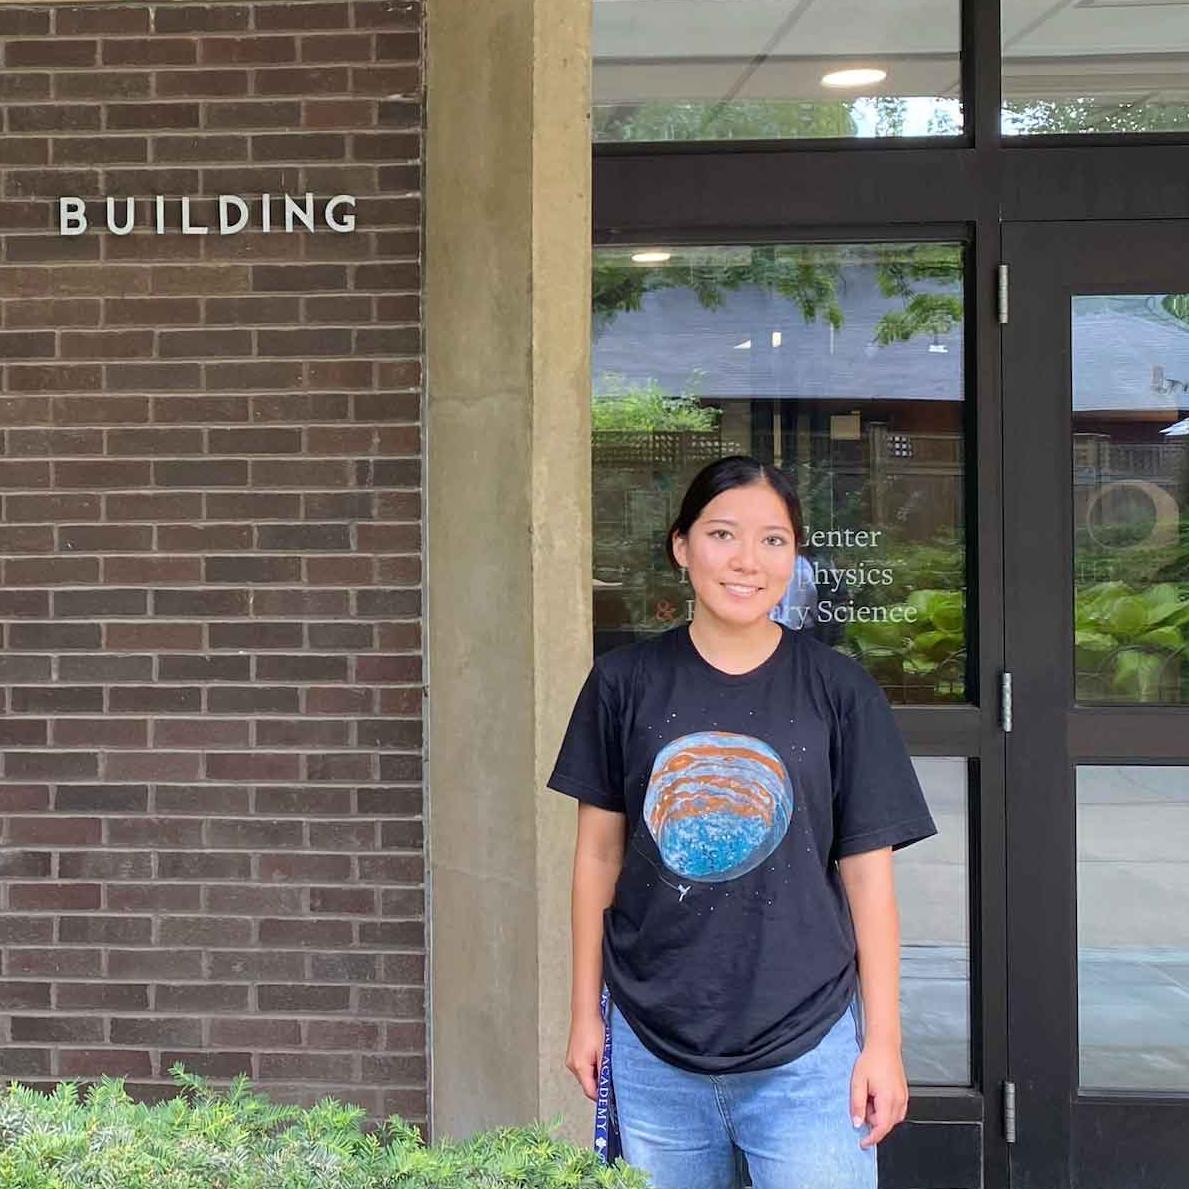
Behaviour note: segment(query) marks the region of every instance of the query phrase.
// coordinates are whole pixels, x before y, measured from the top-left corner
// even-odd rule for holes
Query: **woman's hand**
[[[866,1121],[871,1130],[859,1142],[865,1150],[877,1144],[907,1116],[908,1088],[899,1046],[867,1044],[854,1065],[851,1083],[851,1105],[852,1121],[857,1129]]]
[[[572,1018],[569,1042],[565,1063],[567,1069],[576,1077],[588,1099],[595,1101],[597,1097],[597,1087],[604,1041],[604,1025],[600,1012],[596,1009],[593,1014],[587,1013]]]

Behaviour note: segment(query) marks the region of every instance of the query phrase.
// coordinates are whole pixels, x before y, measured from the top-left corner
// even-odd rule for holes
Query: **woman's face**
[[[700,606],[724,622],[742,626],[765,619],[782,596],[792,576],[796,559],[794,533],[785,501],[766,483],[759,482],[725,491],[706,504],[686,537],[674,536],[673,547],[678,563],[687,569]]]

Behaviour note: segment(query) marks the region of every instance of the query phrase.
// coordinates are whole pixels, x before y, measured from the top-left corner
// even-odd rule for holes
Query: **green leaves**
[[[612,1169],[600,1164],[593,1150],[579,1149],[555,1137],[556,1123],[484,1132],[464,1142],[442,1141],[428,1148],[416,1128],[395,1116],[374,1133],[364,1132],[365,1111],[327,1098],[310,1109],[274,1104],[253,1090],[246,1077],[237,1078],[226,1091],[218,1091],[177,1065],[171,1072],[183,1093],[173,1100],[149,1106],[131,1101],[121,1080],[101,1079],[82,1098],[75,1083],[63,1083],[49,1096],[14,1084],[0,1093],[0,1189],[245,1189],[648,1189],[645,1175],[619,1162]]]
[[[1075,638],[1078,696],[1084,699],[1150,702],[1179,700],[1178,684],[1189,637],[1189,604],[1176,584],[1170,582],[1148,585],[1137,591],[1124,581],[1108,581],[1081,587],[1075,593]]]
[[[907,300],[902,310],[889,312],[882,317],[876,327],[875,340],[878,345],[885,346],[895,342],[904,342],[919,334],[944,335],[961,323],[963,312],[961,298],[947,295],[929,294],[915,294]]]
[[[845,269],[868,263],[867,253],[855,257],[839,245],[756,245],[744,253],[698,256],[693,250],[663,267],[641,267],[614,253],[602,251],[595,254],[592,278],[592,304],[595,336],[607,328],[619,313],[639,311],[647,293],[667,289],[688,289],[705,309],[721,307],[727,293],[751,285],[779,295],[796,307],[807,324],[821,320],[837,331],[843,329],[844,317],[839,292],[845,290]],[[882,295],[902,301],[901,308],[885,312],[875,327],[874,342],[881,346],[907,341],[918,334],[947,334],[962,323],[962,250],[953,244],[921,244],[879,248],[875,260],[875,275]],[[918,292],[917,282],[946,287],[950,292]]]
[[[1189,324],[1189,294],[1167,294],[1162,299],[1162,307],[1171,315],[1181,321]]]
[[[666,391],[653,379],[643,385],[629,386],[621,376],[606,374],[601,379],[598,393],[592,403],[592,432],[674,432],[685,431],[704,432],[716,429],[721,415],[720,409],[704,407],[691,391],[675,395]]]
[[[715,139],[753,139],[854,136],[856,130],[849,101],[735,100],[656,101],[630,105],[597,105],[593,113],[593,130],[595,141],[681,141]]]

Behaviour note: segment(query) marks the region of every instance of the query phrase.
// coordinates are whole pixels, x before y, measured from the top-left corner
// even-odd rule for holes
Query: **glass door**
[[[1189,223],[1017,224],[1004,229],[1011,314],[1003,336],[1006,665],[1012,677],[1007,755],[1009,1078],[1016,1092],[1011,1184],[1022,1189],[1183,1189],[1189,1179],[1189,777]]]
[[[1000,545],[981,488],[997,491],[999,410],[979,384],[972,339],[996,341],[996,326],[971,285],[975,249],[958,228],[902,239],[689,243],[675,238],[596,246],[593,273],[592,422],[594,652],[668,630],[691,612],[691,591],[664,555],[663,540],[688,482],[706,462],[727,454],[749,453],[783,469],[799,492],[807,521],[801,561],[779,610],[782,621],[852,657],[878,681],[892,703],[940,833],[896,857],[902,925],[902,1018],[912,1102],[909,1120],[879,1149],[881,1189],[1002,1189],[1006,1167],[998,1127],[998,1088],[1002,1075],[1002,735],[986,679],[1003,665],[998,617]]]

